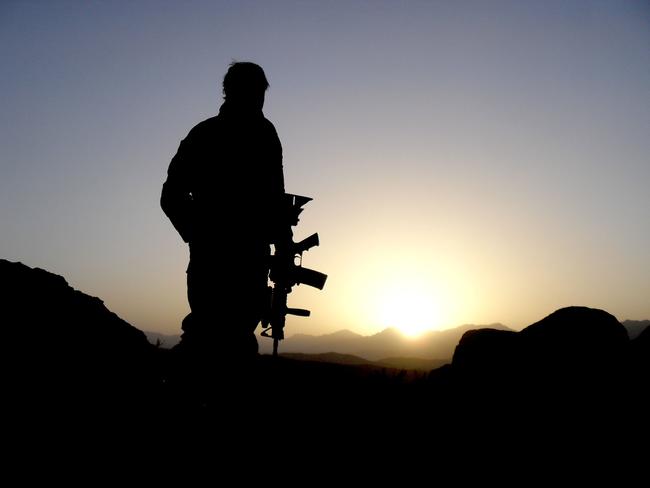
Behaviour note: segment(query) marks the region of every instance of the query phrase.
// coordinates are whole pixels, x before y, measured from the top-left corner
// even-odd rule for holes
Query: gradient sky
[[[647,1],[564,1],[237,2],[1,2],[0,11],[0,257],[41,267],[65,276],[74,287],[103,299],[109,308],[139,328],[176,334],[188,309],[185,292],[186,248],[160,209],[159,196],[168,165],[180,142],[194,124],[215,114],[221,102],[220,83],[231,60],[251,60],[263,66],[271,85],[264,113],[275,124],[283,144],[287,191],[312,196],[296,236],[320,232],[321,246],[305,255],[305,264],[331,275],[324,292],[301,287],[289,297],[291,306],[312,308],[312,319],[289,318],[287,332],[325,333],[344,328],[373,334],[403,316],[431,328],[498,321],[519,329],[566,305],[601,307],[621,319],[650,319],[650,6]]]

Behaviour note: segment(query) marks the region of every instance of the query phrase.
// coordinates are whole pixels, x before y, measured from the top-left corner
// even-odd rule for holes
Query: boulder
[[[152,380],[155,349],[147,340],[145,334],[108,310],[100,299],[85,294],[70,287],[64,278],[41,269],[29,267],[21,263],[0,260],[0,281],[2,285],[2,328],[4,336],[4,357],[10,368],[9,374],[14,384],[31,395],[51,398],[60,397],[77,402],[95,393],[114,398],[127,392],[142,391],[144,384]]]

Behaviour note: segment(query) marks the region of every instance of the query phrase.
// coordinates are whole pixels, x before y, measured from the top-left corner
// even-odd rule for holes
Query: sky
[[[288,317],[286,333],[324,334],[344,328],[368,335],[393,325],[407,331],[499,322],[518,330],[567,305],[583,305],[607,310],[620,319],[650,319],[650,5],[647,1],[241,1],[201,2],[2,1],[0,13],[0,257],[62,274],[73,287],[103,299],[108,308],[141,329],[175,334],[188,310],[184,280],[189,251],[158,206],[167,167],[181,140],[196,123],[216,114],[222,101],[221,80],[233,59],[262,65],[270,82],[264,112],[276,127],[283,145],[286,190],[312,198],[294,235],[301,238],[318,231],[322,244],[305,255],[304,264],[330,275],[323,292],[300,285],[290,296],[290,306],[312,309],[311,319]]]

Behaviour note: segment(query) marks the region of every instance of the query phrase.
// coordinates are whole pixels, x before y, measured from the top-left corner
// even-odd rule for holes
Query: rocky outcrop
[[[597,389],[607,389],[619,383],[627,372],[630,342],[626,330],[615,317],[605,311],[583,307],[568,307],[557,311],[517,333],[485,329],[467,332],[461,339],[456,349],[452,363],[453,376],[460,384],[481,390],[497,388],[510,394],[560,390],[566,393],[578,388]]]
[[[0,280],[2,284],[2,324],[5,341],[3,347],[5,359],[10,366],[9,375],[21,389],[33,396],[45,396],[50,399],[59,397],[78,402],[98,393],[105,397],[127,396],[125,392],[142,392],[152,380],[154,349],[143,333],[108,310],[100,299],[85,294],[70,287],[63,277],[19,263],[0,260]]]
[[[509,374],[511,366],[516,363],[520,345],[520,337],[517,332],[485,328],[466,332],[462,337],[454,353],[452,364],[455,370],[461,371],[466,375],[480,376]]]
[[[558,310],[540,321],[525,328],[520,333],[528,353],[535,355],[530,360],[549,358],[555,363],[597,362],[610,360],[620,355],[629,342],[627,331],[614,316],[602,310],[580,307],[569,307]]]

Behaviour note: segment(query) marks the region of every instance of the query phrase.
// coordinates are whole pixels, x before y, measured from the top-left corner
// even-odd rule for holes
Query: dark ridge
[[[99,299],[72,289],[62,277],[17,263],[0,260],[0,275],[4,285],[3,324],[7,333],[5,359],[9,365],[5,405],[22,427],[106,428],[120,421],[132,435],[147,425],[170,425],[174,430],[204,432],[207,424],[223,429],[236,427],[241,435],[258,435],[261,425],[301,438],[308,427],[309,437],[378,433],[387,438],[409,435],[437,437],[445,430],[470,437],[478,432],[501,436],[506,432],[519,432],[523,425],[541,435],[561,429],[593,429],[595,417],[601,430],[604,423],[616,428],[629,412],[647,410],[646,388],[650,353],[650,328],[630,342],[622,325],[605,311],[579,307],[561,309],[520,332],[493,329],[467,330],[456,347],[452,363],[425,373],[405,368],[401,357],[375,362],[343,355],[324,355],[319,362],[300,356],[274,358],[263,355],[249,362],[214,357],[214,362],[197,364],[176,352],[152,346],[144,334],[108,310]]]
[[[633,350],[625,328],[610,314],[604,311],[585,307],[568,307],[557,311],[517,333],[485,329],[467,332],[461,339],[456,349],[451,367],[447,371],[458,387],[473,395],[489,392],[500,398],[521,401],[526,399],[530,408],[534,402],[555,402],[561,399],[569,404],[576,402],[585,405],[592,401],[601,404],[615,404],[629,400],[629,394],[637,390],[641,372],[639,364],[631,365],[641,353]]]
[[[87,295],[70,287],[64,278],[38,268],[30,268],[22,264],[0,260],[0,274],[3,284],[3,324],[9,346],[5,348],[5,357],[10,360],[12,377],[17,389],[25,394],[11,396],[18,408],[45,403],[71,409],[88,404],[103,405],[107,408],[130,408],[128,404],[149,399],[158,372],[154,348],[148,341],[144,333],[129,324],[107,309],[99,298]]]

